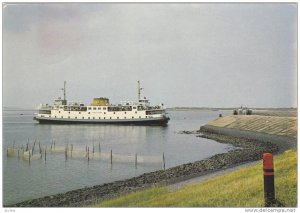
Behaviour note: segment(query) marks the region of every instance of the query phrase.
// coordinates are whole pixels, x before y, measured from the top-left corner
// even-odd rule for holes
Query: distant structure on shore
[[[238,109],[234,109],[233,114],[234,115],[252,115],[252,109],[249,109],[248,107],[241,105],[242,106]]]

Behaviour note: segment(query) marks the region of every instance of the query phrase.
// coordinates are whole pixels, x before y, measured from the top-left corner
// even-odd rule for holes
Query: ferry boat
[[[55,100],[53,105],[44,104],[40,104],[38,108],[38,113],[35,113],[34,120],[37,120],[41,124],[47,123],[66,124],[81,124],[85,123],[96,124],[122,124],[145,125],[166,125],[170,119],[167,115],[163,104],[155,106],[151,106],[149,100],[145,98],[141,98],[141,89],[139,80],[138,83],[138,102],[124,102],[116,105],[110,104],[109,99],[101,97],[93,99],[91,104],[86,106],[81,102],[68,102],[66,98],[66,82],[65,80],[63,89],[64,99],[59,98]]]

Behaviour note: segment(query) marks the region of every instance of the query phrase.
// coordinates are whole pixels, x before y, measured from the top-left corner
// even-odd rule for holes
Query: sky
[[[52,103],[58,96],[62,97],[63,82],[67,80],[67,100],[72,101],[81,101],[89,105],[94,97],[108,97],[111,103],[119,103],[120,101],[137,100],[137,81],[140,80],[143,88],[142,95],[150,99],[152,104],[164,103],[165,107],[239,107],[243,104],[249,107],[297,107],[297,3],[142,3],[21,3],[17,4],[9,3],[3,5],[2,43],[2,91],[4,107],[36,108],[39,103]]]

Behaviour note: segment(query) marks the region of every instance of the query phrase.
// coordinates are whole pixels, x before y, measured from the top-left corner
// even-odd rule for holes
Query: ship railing
[[[161,110],[152,110],[150,111],[146,111],[146,115],[152,115],[161,114],[164,112]]]
[[[71,101],[73,102],[68,102],[68,105],[66,106],[84,106],[84,104],[82,102],[78,101]]]
[[[137,103],[132,101],[122,101],[119,103],[123,106],[136,105],[137,105]]]
[[[86,106],[82,106],[76,105],[78,106],[64,106],[64,111],[87,111],[87,107]]]
[[[37,113],[42,114],[51,114],[51,111],[49,110],[39,110],[39,112]],[[42,115],[41,117],[43,117]]]
[[[114,111],[112,112],[117,111],[132,111],[132,106],[109,106],[108,109],[108,111]]]

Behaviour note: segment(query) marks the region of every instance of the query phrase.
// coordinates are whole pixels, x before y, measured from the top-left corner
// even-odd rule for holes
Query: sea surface
[[[219,114],[230,114],[230,111],[168,111],[169,123],[166,127],[156,126],[131,126],[91,124],[59,125],[38,124],[33,118],[34,111],[3,110],[3,142],[2,146],[3,204],[7,205],[35,198],[66,192],[72,190],[130,178],[149,172],[163,169],[163,154],[165,159],[165,169],[178,165],[208,158],[216,154],[227,152],[234,147],[230,145],[222,144],[212,140],[197,137],[193,134],[180,134],[182,130],[191,131],[197,130],[209,121],[218,118]],[[35,147],[31,162],[24,160],[20,153],[19,159],[15,151],[14,156],[7,156],[7,147],[13,147],[21,151],[21,147],[25,148],[28,144],[31,149],[35,140]],[[65,145],[73,146],[74,156],[66,158],[64,151]],[[110,156],[111,151],[113,155],[112,164],[109,157],[107,159],[93,158],[93,154],[97,155]],[[43,156],[38,160],[40,146]],[[81,157],[75,156],[75,152],[83,153]],[[86,156],[87,146],[89,150],[89,161]],[[44,156],[44,151],[47,146],[46,162]],[[54,142],[56,151],[50,152],[50,146],[54,150]]]

